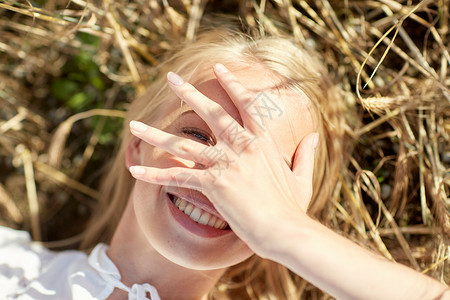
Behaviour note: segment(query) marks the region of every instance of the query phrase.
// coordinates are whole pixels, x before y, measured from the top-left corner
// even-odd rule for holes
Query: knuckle
[[[224,178],[226,176],[218,176],[215,178],[214,185],[215,189],[220,190],[225,190],[230,187],[230,183]]]
[[[186,87],[180,90],[179,91],[179,95],[183,100],[188,99],[190,99],[194,97],[197,91],[190,85],[187,85]]]
[[[223,112],[223,108],[218,104],[214,102],[212,102],[208,105],[207,110],[208,114],[216,118],[221,116]]]
[[[177,141],[178,145],[177,146],[179,150],[185,154],[189,154],[193,151],[192,146],[190,143],[183,141]]]
[[[246,151],[251,153],[260,152],[262,148],[261,144],[252,136],[248,135],[247,135],[243,138],[245,138],[245,142],[243,142],[242,147],[242,149]]]
[[[241,92],[241,96],[243,100],[243,101],[247,102],[251,102],[253,100],[254,96],[252,93],[246,90],[245,90]]]
[[[174,172],[169,172],[168,176],[171,181],[176,182],[177,178],[177,174]]]

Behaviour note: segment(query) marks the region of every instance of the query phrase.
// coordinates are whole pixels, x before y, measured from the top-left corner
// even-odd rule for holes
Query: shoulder
[[[30,242],[30,238],[29,234],[25,231],[21,231],[12,229],[7,227],[0,226],[0,247],[3,247],[9,244],[25,243],[29,243]]]
[[[39,275],[42,263],[42,260],[51,259],[52,253],[44,248],[37,245],[33,245],[30,237],[28,233],[24,231],[19,231],[4,227],[0,227],[0,298],[2,299],[6,298],[6,295],[25,285],[31,280]]]
[[[5,276],[11,279],[17,276],[24,278],[32,278],[36,276],[43,259],[51,259],[52,253],[43,247],[32,243],[29,234],[24,231],[20,231],[0,226],[0,280],[5,280]]]
[[[87,297],[92,295],[91,290],[94,294],[101,293],[105,288],[102,284],[102,279],[89,267],[87,255],[80,251],[73,250],[58,252],[51,251],[39,244],[31,241],[30,235],[26,232],[14,230],[0,226],[0,299],[94,299]]]

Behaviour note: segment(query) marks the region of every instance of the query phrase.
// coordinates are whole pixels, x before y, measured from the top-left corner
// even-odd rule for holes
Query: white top
[[[128,300],[161,300],[155,288],[148,284],[135,284],[130,288],[121,282],[121,276],[118,269],[106,254],[108,246],[104,244],[98,244],[89,256],[82,252],[73,250],[60,252],[53,252],[36,243],[31,242],[28,232],[14,230],[0,226],[0,299],[5,300],[17,299],[22,300],[58,300],[62,299],[85,300],[103,300],[110,296],[115,287],[128,292]]]

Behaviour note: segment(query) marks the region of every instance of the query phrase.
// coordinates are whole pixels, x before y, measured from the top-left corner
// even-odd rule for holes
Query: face
[[[131,199],[140,233],[156,251],[169,260],[183,267],[199,270],[219,269],[235,265],[252,255],[251,251],[227,226],[207,198],[199,192],[181,188],[162,186],[136,181]],[[276,115],[266,120],[266,126],[276,146],[289,165],[297,146],[303,137],[313,131],[313,124],[306,100],[291,91],[275,88],[280,81],[278,77],[260,65],[231,65],[225,63],[242,84],[256,95],[263,91],[276,105]],[[205,122],[186,105],[182,105],[173,92],[173,98],[167,100],[165,111],[153,126],[172,134],[206,144],[214,144],[215,137]],[[203,167],[176,157],[159,148],[154,147],[141,141],[130,145],[135,164],[164,168],[176,167],[197,168]],[[240,120],[238,111],[231,100],[215,78],[211,68],[196,72],[200,74],[189,80],[199,91],[222,106],[235,120]],[[204,218],[200,220],[193,216],[195,208]],[[187,206],[191,207],[186,212]]]

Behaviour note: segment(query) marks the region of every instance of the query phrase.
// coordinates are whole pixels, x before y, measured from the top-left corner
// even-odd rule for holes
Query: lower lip
[[[229,234],[233,231],[230,230],[223,230],[214,228],[210,226],[200,224],[196,222],[183,212],[178,209],[172,202],[167,194],[166,194],[168,206],[171,213],[175,220],[186,229],[195,235],[207,238],[212,238],[221,236]]]

